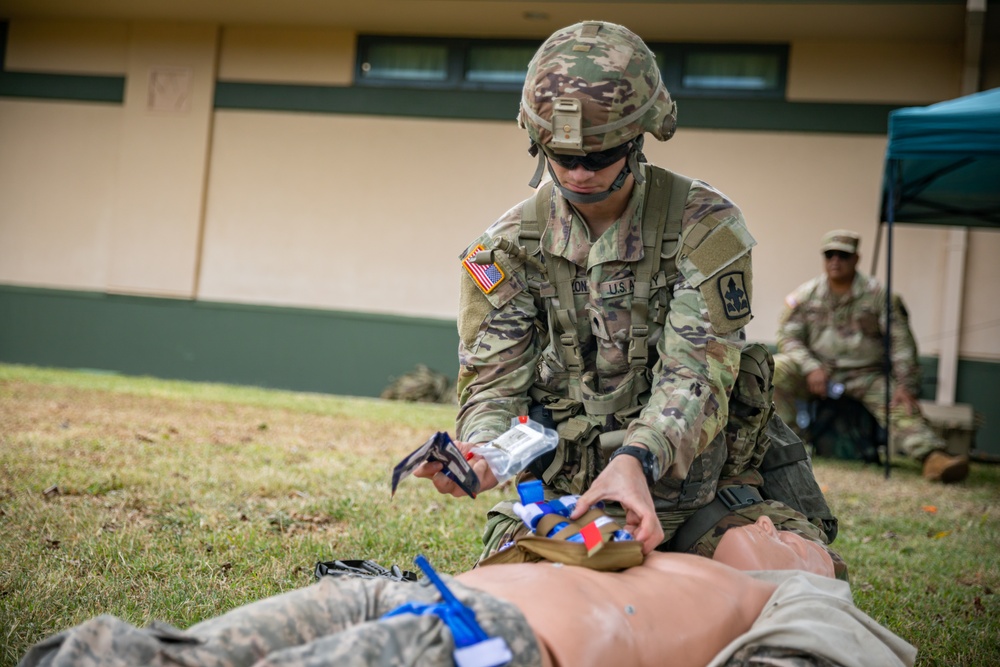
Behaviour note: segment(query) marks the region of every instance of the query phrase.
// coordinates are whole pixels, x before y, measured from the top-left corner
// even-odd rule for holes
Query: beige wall
[[[197,267],[213,105],[217,28],[206,25],[138,24],[131,26],[126,85],[117,170],[108,282],[109,291],[181,297],[196,297]]]
[[[39,102],[0,99],[0,245],[0,283],[101,290],[107,287],[113,211],[117,188],[116,176],[122,109],[116,105]]]
[[[848,42],[797,40],[792,42],[790,52],[787,97],[792,101],[873,102],[879,103],[926,104],[961,96],[962,43],[955,41],[900,41]]]
[[[526,184],[534,166],[515,122],[477,122],[387,117],[211,110],[214,80],[348,84],[353,66],[353,33],[341,30],[188,24],[12,22],[6,65],[9,70],[128,74],[125,106],[0,99],[0,283],[19,284],[448,318],[456,317],[458,252],[508,207],[529,194]],[[867,135],[685,130],[682,105],[680,132],[670,143],[648,146],[651,161],[712,183],[739,203],[759,244],[755,252],[755,318],[747,331],[752,339],[772,341],[783,296],[821,269],[816,244],[825,230],[846,225],[863,233],[866,271],[874,248],[885,138]],[[916,43],[841,43],[820,39],[793,43],[789,96],[809,101],[929,102],[957,95],[961,55],[944,41],[922,51]],[[934,353],[943,334],[939,324],[947,233],[939,229],[897,227],[894,281],[909,305],[921,352]],[[991,292],[1000,281],[1000,234],[971,233],[961,343],[962,356],[1000,359],[997,302]],[[160,73],[161,99],[150,95],[153,72]]]
[[[250,26],[227,26],[223,32],[218,79],[236,81],[273,82],[324,85],[348,85],[353,81],[354,61],[354,32],[327,28]]]
[[[66,73],[119,75],[125,74],[129,36],[129,24],[125,22],[73,21],[52,21],[27,19],[10,22],[5,63],[6,70]]]
[[[129,25],[30,21],[11,23],[6,70],[69,73],[125,73],[126,79],[124,106],[108,110],[105,106],[4,100],[0,123],[9,137],[0,166],[0,192],[4,201],[23,211],[35,207],[46,208],[49,225],[37,225],[32,216],[14,218],[12,213],[0,219],[0,238],[18,238],[19,244],[0,251],[17,259],[0,267],[0,278],[10,282],[104,289],[110,291],[174,297],[195,297],[215,80],[218,28],[212,25],[135,23]],[[48,250],[37,257],[26,255],[21,249],[49,248],[52,235],[75,240],[71,268],[65,265],[67,258]],[[86,130],[97,115],[104,121],[96,135]],[[66,225],[64,234],[53,233],[49,226]],[[23,152],[23,161],[15,159],[21,154],[6,151],[8,145]],[[84,185],[95,180],[105,187],[91,189]],[[35,142],[50,149],[36,155]],[[68,173],[65,164],[76,167]]]
[[[519,199],[530,195],[531,163],[516,123],[486,123],[305,114],[239,112],[217,113],[200,296],[207,299],[308,306],[452,318],[456,317],[458,254],[497,216]]]

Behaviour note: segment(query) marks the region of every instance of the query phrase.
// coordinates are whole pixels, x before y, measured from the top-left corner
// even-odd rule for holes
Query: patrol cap
[[[857,254],[859,243],[860,245],[860,235],[856,232],[844,229],[838,229],[826,233],[822,239],[821,252],[829,250],[837,250],[853,254]]]

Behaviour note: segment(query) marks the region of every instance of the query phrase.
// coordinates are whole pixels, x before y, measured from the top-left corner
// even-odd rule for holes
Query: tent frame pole
[[[891,338],[893,314],[892,302],[893,246],[893,229],[896,201],[899,192],[897,180],[898,170],[898,165],[894,159],[888,164],[890,190],[887,194],[886,211],[887,224],[886,243],[886,301],[885,305],[886,321],[884,337],[884,368],[885,380],[884,384],[885,454],[884,475],[887,480],[890,476],[891,440],[892,435],[891,422],[891,404],[892,352]]]

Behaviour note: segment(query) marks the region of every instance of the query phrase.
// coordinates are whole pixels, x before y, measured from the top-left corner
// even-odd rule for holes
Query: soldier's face
[[[838,281],[853,280],[859,255],[836,250],[827,250],[823,254],[826,273],[831,280]]]
[[[562,166],[553,159],[548,158],[549,163],[560,184],[571,191],[581,194],[590,194],[603,192],[609,189],[625,165],[626,159],[624,157],[597,171],[588,170],[582,163],[570,168]]]

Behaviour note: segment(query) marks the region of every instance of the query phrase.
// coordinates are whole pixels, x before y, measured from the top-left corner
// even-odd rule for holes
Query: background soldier
[[[669,540],[694,512],[714,501],[728,454],[737,457],[731,477],[749,471],[751,456],[723,434],[751,315],[752,280],[750,250],[755,243],[737,206],[712,186],[648,165],[641,151],[645,133],[665,142],[675,131],[676,111],[652,53],[639,37],[620,25],[587,21],[557,31],[542,44],[529,65],[519,115],[539,164],[530,185],[537,186],[544,168],[552,178],[532,197],[511,209],[464,251],[459,316],[460,349],[458,439],[464,452],[509,430],[512,418],[526,414],[558,430],[560,440],[554,455],[533,465],[530,473],[544,482],[547,496],[581,495],[573,520],[599,500],[609,500],[608,513],[620,517],[645,550],[672,548]],[[491,510],[484,538],[484,558],[512,540],[525,528],[507,502]],[[827,537],[799,513],[777,502],[765,501],[774,523],[825,544]],[[441,493],[463,494],[434,464],[425,464],[413,474],[430,478]],[[497,483],[484,460],[472,459],[484,491]],[[714,532],[692,551],[710,556],[720,533]]]
[[[808,281],[786,297],[778,334],[779,354],[775,355],[775,402],[780,416],[789,423],[794,423],[796,399],[827,396],[829,383],[842,383],[845,395],[860,400],[884,429],[885,423],[885,355],[886,289],[876,280],[857,271],[859,235],[851,230],[833,230],[823,237],[821,249],[824,257],[825,274]],[[969,467],[968,457],[947,455],[945,442],[933,429],[922,413],[919,406],[920,374],[915,343],[902,300],[897,295],[893,300],[891,335],[892,395],[890,406],[892,449],[923,462],[923,475],[928,481],[959,482],[967,476]]]

